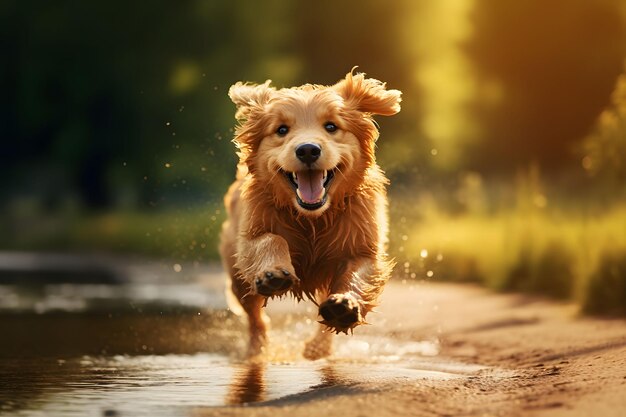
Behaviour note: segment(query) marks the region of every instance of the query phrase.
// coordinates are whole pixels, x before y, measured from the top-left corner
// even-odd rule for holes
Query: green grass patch
[[[583,300],[583,310],[588,313],[597,314],[626,315],[626,250],[622,249],[613,249],[603,253],[595,269],[591,274],[587,283],[586,292],[586,296]]]
[[[219,259],[217,248],[220,229],[223,218],[223,213],[199,209],[151,213],[135,212],[112,213],[80,219],[72,230],[70,240],[78,247],[124,253],[137,253],[146,255],[198,261]]]
[[[162,257],[193,261],[219,260],[217,247],[221,225],[224,219],[223,209],[208,206],[185,209],[175,209],[148,212],[144,211],[119,211],[104,213],[74,213],[70,216],[63,216],[41,213],[19,219],[19,226],[10,233],[4,233],[4,239],[0,239],[0,248],[13,250],[96,251],[128,255],[137,254],[150,257]],[[10,224],[4,223],[5,231],[10,231]]]
[[[435,209],[423,209],[413,219],[401,218],[402,227],[396,226],[395,244],[391,247],[397,259],[410,267],[405,271],[405,278],[432,279],[478,282],[496,290],[509,291],[520,291],[545,295],[556,298],[577,300],[589,313],[626,313],[626,205],[619,205],[596,214],[552,211],[534,208],[502,210],[490,215],[470,213],[451,215]],[[420,205],[403,202],[400,206],[420,207]]]

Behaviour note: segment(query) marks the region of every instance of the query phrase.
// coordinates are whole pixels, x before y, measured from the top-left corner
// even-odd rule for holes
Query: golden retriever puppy
[[[262,310],[268,299],[291,292],[299,301],[305,296],[318,305],[321,325],[316,335],[306,344],[304,356],[312,360],[331,354],[331,331],[346,333],[365,321],[366,314],[374,307],[393,268],[386,255],[388,227],[386,189],[388,181],[375,161],[375,144],[379,133],[372,115],[393,115],[400,111],[401,91],[387,90],[384,83],[374,79],[365,79],[364,74],[351,72],[333,86],[305,85],[299,87],[276,89],[268,81],[260,85],[237,83],[230,88],[229,95],[237,107],[236,118],[239,122],[234,138],[240,160],[236,178],[225,197],[228,219],[223,226],[220,249],[224,266],[231,276],[233,292],[248,316],[250,337],[249,355],[254,356],[262,352],[267,342],[266,323]]]

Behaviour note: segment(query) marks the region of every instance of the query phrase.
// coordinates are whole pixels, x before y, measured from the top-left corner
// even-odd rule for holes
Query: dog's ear
[[[401,91],[397,90],[387,90],[385,83],[375,79],[366,79],[364,73],[357,73],[349,72],[344,79],[338,82],[334,87],[344,99],[347,106],[362,112],[388,116],[396,114],[400,111]]]
[[[239,82],[231,86],[228,93],[230,98],[237,107],[237,111],[235,117],[239,120],[243,120],[247,118],[251,109],[258,108],[262,108],[270,99],[275,91],[275,88],[270,86],[271,80],[267,80],[264,84],[250,84]]]

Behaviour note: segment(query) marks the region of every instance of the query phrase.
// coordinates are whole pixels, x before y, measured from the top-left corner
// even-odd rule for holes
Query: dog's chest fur
[[[292,263],[297,275],[302,280],[302,289],[306,292],[328,284],[334,277],[342,274],[348,261],[361,257],[373,258],[377,257],[378,241],[377,229],[366,226],[374,218],[365,218],[351,214],[351,210],[347,209],[329,212],[316,219],[286,217],[276,224],[271,232],[281,236],[286,240],[289,246]]]

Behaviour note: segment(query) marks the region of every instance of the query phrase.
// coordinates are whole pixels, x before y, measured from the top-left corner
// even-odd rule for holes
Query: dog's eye
[[[289,131],[289,127],[285,125],[280,125],[282,126],[279,126],[276,132],[279,136],[285,136]]]
[[[331,133],[335,132],[338,128],[337,127],[334,123],[330,122],[328,122],[324,124],[324,127],[327,132]]]

